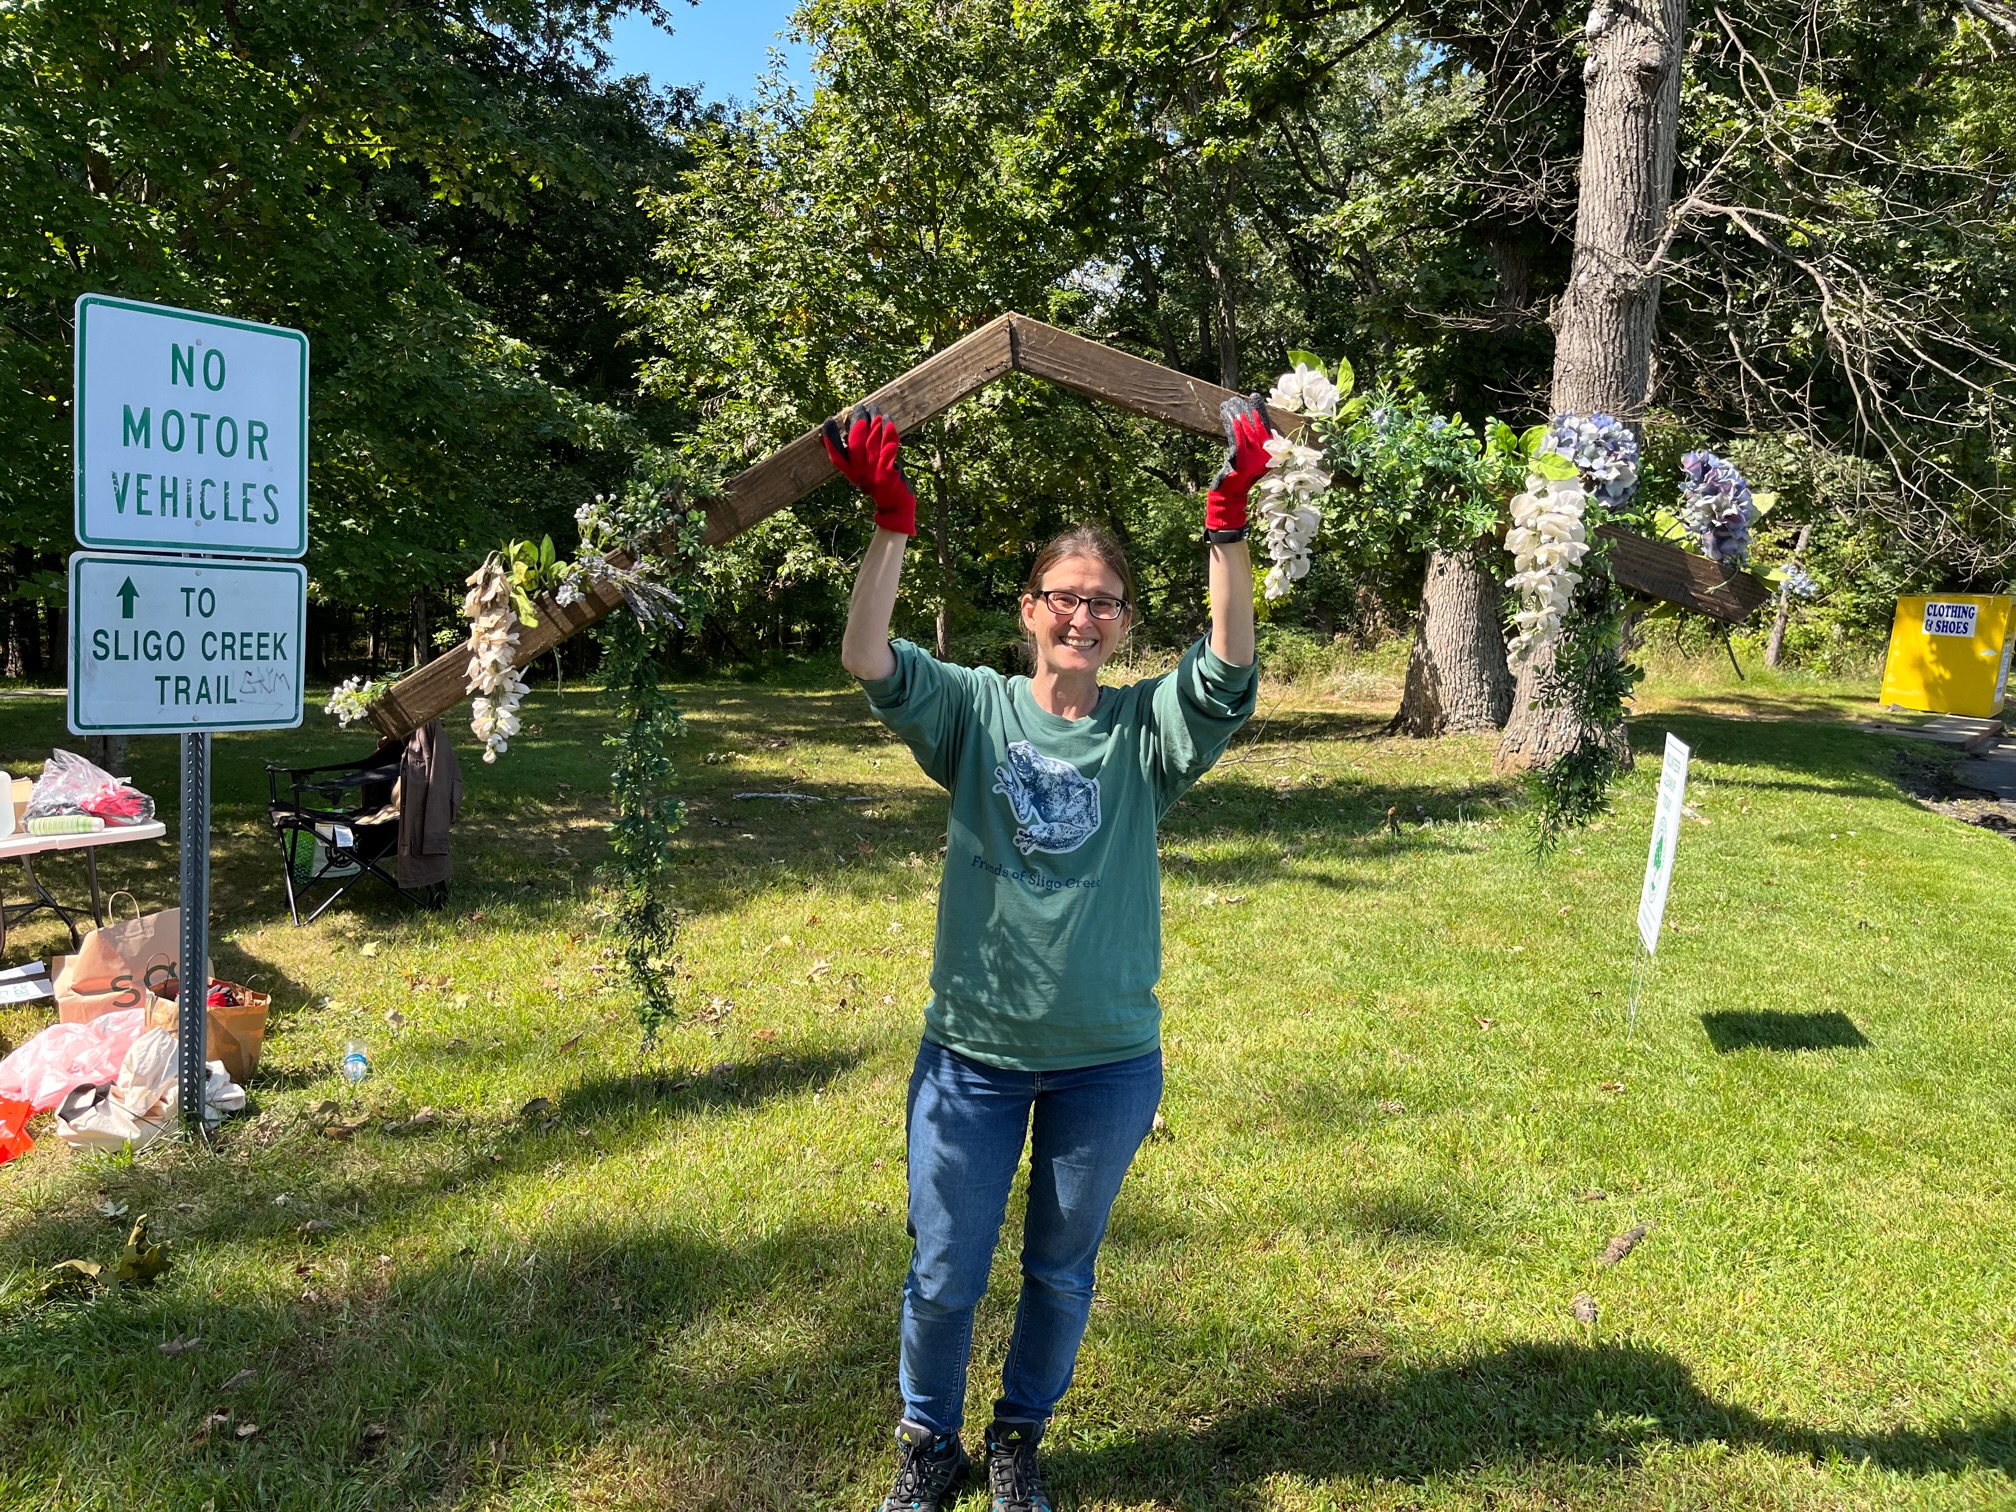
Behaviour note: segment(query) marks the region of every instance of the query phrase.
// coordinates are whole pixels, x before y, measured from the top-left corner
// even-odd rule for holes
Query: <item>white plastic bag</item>
[[[56,749],[46,763],[32,790],[25,817],[30,819],[80,813],[104,819],[109,824],[137,824],[153,820],[156,811],[152,798],[132,787],[126,779],[116,777],[75,753]]]
[[[57,1111],[55,1131],[70,1148],[84,1150],[144,1149],[167,1128],[167,1113],[149,1119],[135,1114],[117,1095],[114,1083],[76,1088],[63,1100]]]
[[[75,1089],[58,1110],[57,1133],[67,1144],[76,1149],[144,1149],[172,1124],[179,1101],[179,1082],[176,1055],[179,1036],[172,1030],[158,1027],[139,1036],[128,1051],[115,1082]],[[215,1126],[226,1114],[242,1110],[247,1102],[243,1089],[231,1081],[221,1061],[207,1061],[204,1121]]]

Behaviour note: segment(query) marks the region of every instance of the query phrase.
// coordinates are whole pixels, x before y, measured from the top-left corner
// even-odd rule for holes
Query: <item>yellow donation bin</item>
[[[1952,594],[1901,598],[1898,602],[1881,691],[1882,704],[1913,710],[1985,718],[2000,714],[2004,702],[2016,632],[2016,601],[2009,596]]]

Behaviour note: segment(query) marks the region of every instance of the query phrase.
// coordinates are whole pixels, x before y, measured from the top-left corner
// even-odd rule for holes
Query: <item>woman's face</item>
[[[1055,676],[1094,673],[1113,655],[1131,622],[1131,608],[1112,621],[1095,619],[1086,600],[1094,598],[1121,599],[1125,590],[1116,572],[1093,558],[1072,556],[1061,559],[1047,570],[1040,585],[1044,592],[1069,592],[1081,600],[1069,616],[1056,613],[1042,597],[1025,593],[1021,606],[1023,624],[1035,642],[1037,669]]]

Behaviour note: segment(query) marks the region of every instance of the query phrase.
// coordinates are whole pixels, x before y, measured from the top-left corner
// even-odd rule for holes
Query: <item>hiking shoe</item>
[[[994,1512],[1054,1512],[1044,1488],[1036,1451],[1046,1425],[1040,1422],[995,1420],[985,1432],[986,1457]]]
[[[894,1488],[881,1504],[881,1512],[942,1512],[970,1470],[970,1460],[957,1434],[934,1435],[928,1427],[905,1419],[895,1429],[900,1461]]]

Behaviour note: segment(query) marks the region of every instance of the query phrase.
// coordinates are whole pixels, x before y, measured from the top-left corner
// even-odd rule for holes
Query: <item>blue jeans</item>
[[[1160,1052],[1088,1068],[1040,1072],[1009,1071],[983,1065],[926,1040],[920,1046],[908,1094],[908,1225],[915,1249],[903,1292],[900,1384],[906,1417],[942,1435],[962,1427],[975,1306],[985,1291],[1014,1175],[1027,1137],[1032,1154],[1021,1263],[1023,1283],[994,1415],[1003,1420],[1046,1421],[1068,1388],[1091,1306],[1096,1255],[1124,1175],[1152,1123],[1163,1090]]]

